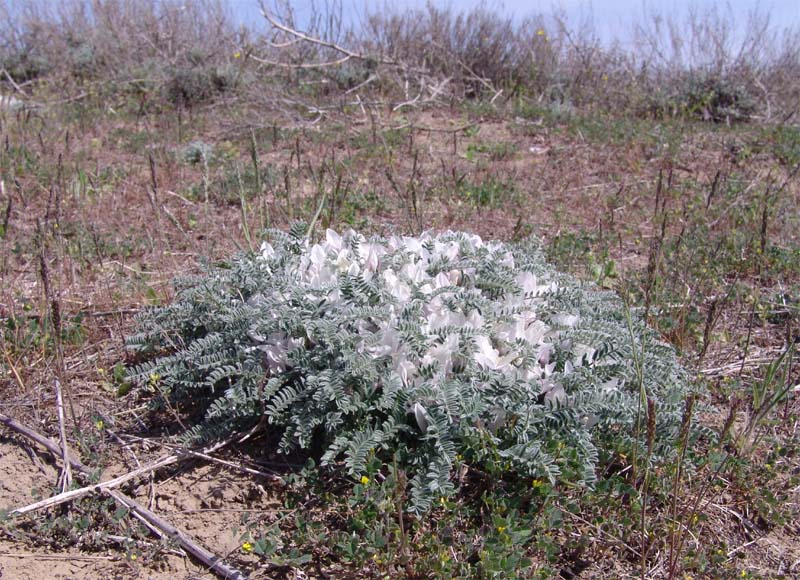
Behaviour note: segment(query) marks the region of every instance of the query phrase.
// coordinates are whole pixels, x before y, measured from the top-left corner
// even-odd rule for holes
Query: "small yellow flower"
[[[130,554],[129,559],[132,561],[136,561],[138,557],[136,554]]]
[[[505,526],[498,526],[497,529],[498,532],[501,533],[505,532],[506,528]]]
[[[444,506],[446,502],[446,499],[443,495],[439,500],[440,505]]]
[[[364,475],[360,478],[360,482],[362,485],[366,485],[369,484],[370,481],[369,477],[368,477]]]
[[[244,542],[242,545],[242,550],[246,553],[250,553],[253,551],[254,547],[252,543],[250,542]]]
[[[541,480],[537,479],[534,479],[532,482],[532,486],[534,489],[538,489],[544,486],[544,484]]]
[[[240,51],[236,51],[233,55],[234,58],[236,59],[240,59],[242,55]]]
[[[94,424],[97,430],[102,430],[104,427],[104,421],[101,419],[97,419]]]
[[[542,28],[538,29],[536,33],[538,37],[539,36],[545,36],[545,32],[544,29],[540,29]]]
[[[740,576],[744,578],[745,577],[747,576],[747,571],[743,569],[740,574]]]

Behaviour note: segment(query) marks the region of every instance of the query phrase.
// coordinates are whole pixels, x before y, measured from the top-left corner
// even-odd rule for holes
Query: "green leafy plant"
[[[189,439],[205,440],[264,423],[281,431],[280,450],[289,453],[298,448],[321,449],[323,466],[342,462],[351,477],[362,478],[373,456],[386,463],[391,457],[408,475],[412,511],[420,513],[457,490],[451,476],[457,463],[475,464],[500,477],[534,477],[583,485],[595,482],[600,448],[641,449],[646,443],[654,461],[674,454],[673,439],[678,430],[687,381],[670,348],[659,342],[641,322],[629,321],[617,296],[580,283],[546,265],[536,239],[509,246],[460,233],[414,238],[366,238],[351,231],[342,237],[329,229],[323,242],[311,244],[305,224],[297,224],[289,234],[273,231],[259,254],[243,254],[197,278],[180,281],[175,303],[151,309],[138,318],[139,332],[128,339],[129,349],[146,360],[130,370],[129,381],[157,392],[177,408],[205,411],[205,419],[186,434]],[[641,390],[658,405],[658,424],[645,436],[635,427]]]
[[[743,435],[743,445],[749,448],[756,444],[757,440],[756,433],[758,429],[766,420],[768,416],[777,405],[785,400],[791,393],[794,386],[791,381],[791,373],[792,363],[795,352],[795,344],[792,343],[775,359],[766,366],[763,377],[752,384],[752,396],[751,411],[748,416]]]

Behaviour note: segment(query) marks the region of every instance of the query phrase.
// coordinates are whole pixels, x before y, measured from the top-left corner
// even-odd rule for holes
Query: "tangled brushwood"
[[[130,381],[183,409],[202,410],[206,417],[186,435],[193,440],[208,440],[265,423],[281,433],[280,450],[320,449],[323,465],[341,463],[358,480],[375,459],[404,469],[410,478],[410,508],[419,514],[456,490],[454,469],[463,463],[503,477],[531,477],[587,485],[616,457],[633,453],[657,462],[672,455],[689,386],[672,350],[640,322],[633,320],[617,297],[558,272],[545,263],[536,239],[513,245],[482,241],[478,236],[454,232],[416,237],[367,238],[352,231],[340,236],[329,229],[320,243],[309,242],[306,225],[298,224],[288,233],[272,231],[258,253],[244,254],[197,277],[178,282],[175,302],[146,311],[138,318],[138,333],[128,339],[128,347],[143,361],[130,370]]]

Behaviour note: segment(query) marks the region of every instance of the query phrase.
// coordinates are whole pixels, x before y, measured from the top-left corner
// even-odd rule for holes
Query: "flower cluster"
[[[503,244],[483,241],[479,236],[449,232],[438,236],[427,233],[419,237],[367,238],[351,230],[341,235],[329,228],[320,244],[306,245],[300,259],[288,269],[297,286],[310,290],[314,297],[323,296],[328,309],[335,309],[348,300],[342,293],[342,279],[357,279],[378,284],[384,299],[384,317],[362,322],[359,329],[363,335],[362,351],[375,358],[390,357],[392,370],[406,387],[416,387],[425,379],[448,380],[458,368],[471,367],[501,372],[534,385],[535,394],[545,393],[548,401],[564,397],[563,389],[548,380],[555,368],[554,351],[565,329],[575,326],[581,318],[575,313],[559,313],[543,319],[540,311],[548,296],[559,291],[553,280],[540,281],[531,271],[517,270],[513,253]],[[471,299],[482,294],[474,284],[480,265],[490,263],[512,273],[510,288],[497,300],[481,302],[482,309]],[[267,337],[254,334],[271,371],[284,371],[289,363],[288,354],[299,345],[301,339],[274,334]],[[409,303],[420,302],[412,322],[424,339],[424,348],[413,347],[403,341],[402,323],[409,321]],[[572,358],[566,362],[566,375],[592,358],[594,349],[587,345],[574,345]],[[263,242],[260,255],[267,263],[282,257],[269,242]],[[469,337],[468,361],[462,360],[464,335]],[[421,369],[429,370],[426,378],[421,377]]]

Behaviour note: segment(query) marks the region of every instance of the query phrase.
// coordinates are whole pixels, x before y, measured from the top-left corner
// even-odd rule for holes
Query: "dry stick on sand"
[[[67,491],[34,503],[11,511],[9,515],[21,515],[42,509],[59,505],[90,494],[99,491],[105,492],[118,487],[127,482],[157,469],[177,463],[180,459],[180,455],[170,455],[161,458],[155,462],[132,471],[116,478],[81,488]]]
[[[219,557],[202,547],[181,531],[123,493],[108,487],[108,484],[123,478],[119,478],[94,486],[90,486],[91,490],[99,489],[108,494],[121,504],[128,508],[136,517],[147,523],[149,527],[157,529],[159,534],[172,538],[187,552],[191,554],[205,565],[212,571],[223,578],[231,580],[246,580],[247,576],[240,571],[224,563]],[[27,437],[43,446],[55,456],[60,456],[62,451],[59,446],[45,437],[0,412],[0,421],[10,429]],[[158,467],[174,463],[188,456],[173,455],[131,473],[141,474]],[[85,475],[89,475],[91,470],[67,453],[67,458],[72,467]],[[205,451],[212,451],[223,446],[228,442],[223,442]],[[21,513],[16,511],[11,513]],[[132,478],[128,477],[126,481]]]

